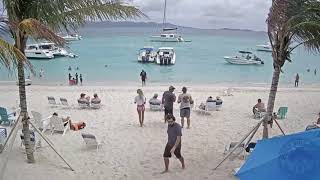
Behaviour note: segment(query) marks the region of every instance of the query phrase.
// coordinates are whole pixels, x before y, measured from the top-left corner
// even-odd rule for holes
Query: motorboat
[[[154,62],[156,59],[157,53],[156,53],[154,48],[152,47],[144,47],[139,50],[138,61],[139,62],[146,63],[150,62]]]
[[[160,47],[158,50],[156,59],[156,63],[160,65],[173,65],[175,64],[176,56],[174,49],[175,48],[169,47]]]
[[[54,56],[69,56],[69,54],[64,48],[56,46],[54,43],[48,42],[42,42],[44,43],[39,43],[38,45],[40,49],[47,50],[51,51],[52,52]]]
[[[64,36],[60,36],[66,41],[78,41],[82,39],[82,36],[81,36],[77,34],[68,34]]]
[[[156,42],[192,42],[189,40],[185,40],[182,36],[177,33],[178,28],[176,27],[167,27],[166,18],[167,0],[165,0],[164,8],[163,25],[162,32],[159,34],[161,35],[151,36],[151,41]]]
[[[53,59],[54,57],[54,55],[52,51],[48,49],[41,49],[39,45],[40,44],[29,44],[31,45],[27,45],[25,51],[25,55],[27,58],[38,59]]]
[[[224,58],[227,62],[231,64],[244,65],[261,65],[265,63],[259,58],[251,52],[247,51],[240,51],[238,52],[242,55],[238,56],[225,56]]]
[[[257,45],[257,51],[272,52],[272,49],[270,44],[264,44],[260,45]]]

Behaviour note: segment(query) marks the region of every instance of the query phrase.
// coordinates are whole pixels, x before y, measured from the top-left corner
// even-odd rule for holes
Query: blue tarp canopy
[[[320,129],[307,131],[290,135],[271,138],[258,141],[256,146],[246,162],[235,175],[242,180],[268,180],[272,179],[277,180],[320,180]]]
[[[153,48],[141,48],[140,51],[144,51],[142,50],[149,51],[153,51],[155,49]]]

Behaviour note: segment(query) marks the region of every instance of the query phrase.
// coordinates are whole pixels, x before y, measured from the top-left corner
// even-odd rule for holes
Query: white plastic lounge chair
[[[43,123],[45,119],[44,120],[42,116],[39,112],[33,111],[31,111],[31,113],[33,117],[32,119],[34,123],[38,129],[42,130],[44,126]]]
[[[149,107],[151,111],[161,111],[163,109],[161,105],[162,104],[157,105],[151,104],[149,102]]]
[[[102,142],[98,141],[95,135],[86,133],[81,133],[83,139],[86,144],[87,147],[96,147],[96,148],[98,152],[99,146],[101,146]]]
[[[224,89],[222,95],[225,96],[233,96],[233,93],[232,95],[231,90],[233,89],[229,88],[225,90]]]
[[[78,100],[78,104],[81,109],[91,108],[90,107],[87,103],[86,103]]]
[[[64,136],[67,131],[68,130],[70,129],[70,125],[68,123],[65,127],[63,121],[62,122],[62,118],[56,116],[52,116],[50,119],[51,133],[52,135],[55,132],[63,132],[62,136],[63,135]]]
[[[206,102],[205,111],[215,111],[217,106],[216,107],[216,102],[214,101],[212,102]]]
[[[49,106],[50,105],[53,107],[57,107],[58,105],[56,102],[54,97],[50,96],[47,97],[48,99]]]
[[[63,105],[65,107],[70,107],[70,106],[66,98],[60,98],[61,105]]]
[[[93,109],[100,109],[101,105],[101,103],[92,103],[91,101],[91,106],[89,106]]]

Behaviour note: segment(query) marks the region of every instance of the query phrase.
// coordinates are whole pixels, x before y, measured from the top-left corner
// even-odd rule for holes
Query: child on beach
[[[134,103],[137,104],[137,110],[139,117],[139,119],[140,127],[144,126],[143,125],[144,119],[144,115],[145,107],[146,99],[141,89],[138,89],[137,92],[138,96],[135,97]]]

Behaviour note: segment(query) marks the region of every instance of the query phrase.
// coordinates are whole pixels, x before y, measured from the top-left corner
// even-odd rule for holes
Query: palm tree
[[[290,55],[293,50],[302,45],[308,50],[312,52],[319,53],[320,51],[320,2],[317,0],[273,0],[267,20],[268,28],[268,34],[272,49],[273,65],[274,71],[269,96],[267,108],[267,114],[264,118],[263,138],[268,138],[268,128],[267,126],[268,122],[272,120],[272,113],[274,109],[275,100],[278,87],[281,70],[286,61],[291,62]]]
[[[28,119],[25,85],[24,69],[25,65],[31,66],[24,56],[24,52],[26,47],[26,43],[29,38],[39,39],[45,39],[53,42],[61,46],[64,46],[64,41],[51,30],[58,31],[66,31],[75,30],[88,21],[125,19],[145,16],[140,10],[133,6],[125,5],[118,0],[2,0],[7,18],[0,18],[1,22],[6,24],[9,29],[9,31],[14,40],[14,47],[4,43],[2,44],[8,48],[0,48],[0,61],[7,67],[11,67],[12,63],[17,66],[18,72],[20,105],[21,111],[20,116],[22,116],[23,130],[28,163],[33,163],[34,159],[33,152],[30,145],[30,135]],[[6,52],[8,56],[3,56]],[[21,53],[17,52],[18,49]]]

